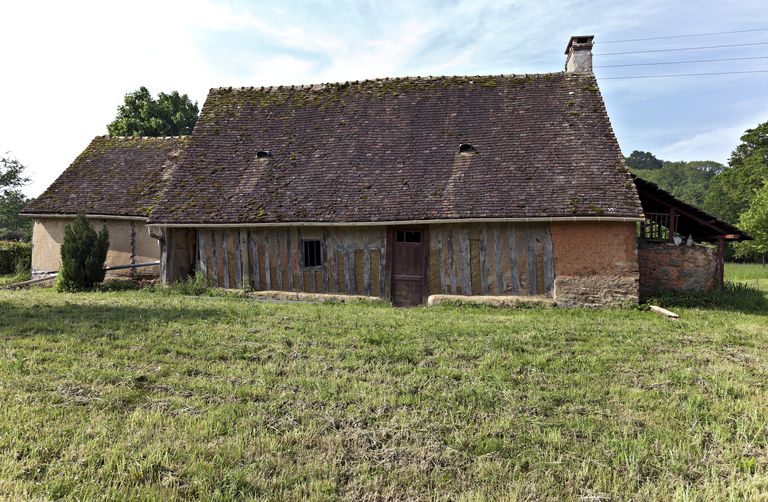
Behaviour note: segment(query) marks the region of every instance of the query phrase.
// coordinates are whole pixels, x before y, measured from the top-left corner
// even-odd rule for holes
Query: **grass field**
[[[505,309],[454,307],[396,309],[383,305],[292,304],[262,303],[239,297],[194,297],[151,291],[62,294],[46,289],[0,293],[0,498],[160,500],[187,499],[379,499],[754,500],[768,500],[768,291],[739,285],[718,297],[690,297],[670,304],[682,317],[675,322],[643,310]],[[729,265],[727,274],[739,281],[765,286],[768,272]]]

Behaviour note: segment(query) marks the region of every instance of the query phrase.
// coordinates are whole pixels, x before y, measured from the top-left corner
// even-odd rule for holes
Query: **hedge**
[[[31,243],[11,241],[0,241],[0,274],[13,274],[21,269],[28,270],[31,268],[31,261],[32,247]]]

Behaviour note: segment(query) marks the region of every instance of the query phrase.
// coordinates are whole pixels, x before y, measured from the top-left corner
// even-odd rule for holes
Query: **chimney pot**
[[[572,36],[566,48],[565,53],[567,56],[566,60],[565,71],[569,73],[592,73],[592,59],[593,35],[586,35],[584,36]]]

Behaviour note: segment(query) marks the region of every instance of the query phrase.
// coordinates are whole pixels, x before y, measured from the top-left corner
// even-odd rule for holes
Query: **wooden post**
[[[719,237],[717,243],[717,250],[716,273],[716,284],[717,288],[722,290],[724,286],[724,268],[725,246],[725,240],[721,237]]]
[[[669,237],[668,239],[671,243],[674,239],[674,237],[677,233],[676,211],[674,207],[670,207],[669,216],[670,221],[669,222]]]
[[[171,271],[173,264],[172,256],[173,249],[172,234],[170,230],[166,228],[162,228],[161,231],[160,243],[161,247],[160,272],[160,279],[162,283],[170,283],[175,279]]]

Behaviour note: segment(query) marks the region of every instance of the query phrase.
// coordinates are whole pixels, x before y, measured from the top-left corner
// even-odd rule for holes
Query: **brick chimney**
[[[571,73],[592,73],[592,59],[593,35],[585,36],[572,36],[564,53],[567,55],[565,67],[565,71]]]

